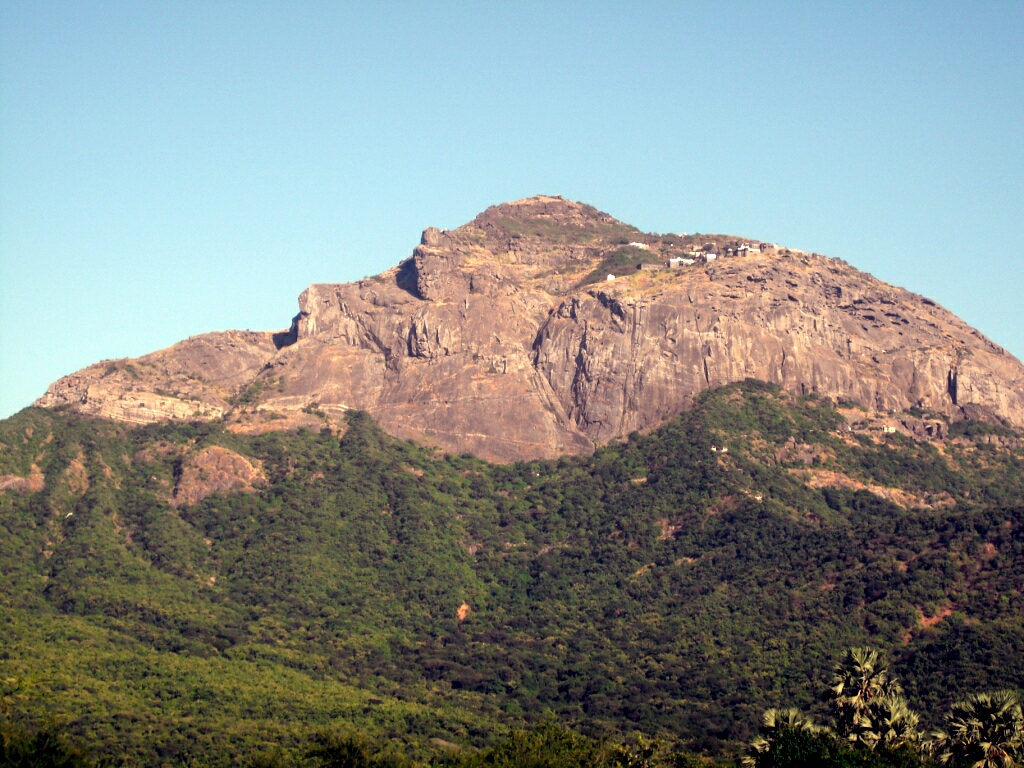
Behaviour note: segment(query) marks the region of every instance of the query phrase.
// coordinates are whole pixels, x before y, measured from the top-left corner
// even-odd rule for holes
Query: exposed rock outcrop
[[[45,478],[39,467],[34,464],[31,467],[29,476],[22,476],[10,474],[4,475],[0,475],[0,493],[10,490],[22,492],[37,492],[43,490],[45,486]]]
[[[915,406],[953,417],[1001,419],[1024,427],[1024,365],[931,300],[886,284],[838,260],[721,236],[648,236],[588,206],[557,198],[538,197],[489,208],[472,222],[451,232],[428,228],[410,258],[396,268],[357,283],[312,285],[299,297],[299,313],[287,333],[231,332],[201,336],[137,360],[98,364],[56,382],[38,402],[130,422],[170,419],[225,419],[237,429],[330,425],[345,408],[366,409],[390,434],[432,442],[445,449],[503,461],[577,453],[630,432],[650,428],[688,407],[702,389],[750,377],[777,383],[791,390],[857,402],[874,411],[900,411]],[[647,263],[688,256],[697,263],[661,270],[638,270],[637,255]],[[719,253],[713,261],[697,254]]]
[[[261,467],[252,463],[242,455],[220,446],[211,446],[189,454],[183,460],[180,476],[177,481],[171,501],[172,506],[194,504],[214,493],[251,492],[256,488],[265,485],[266,477]]]

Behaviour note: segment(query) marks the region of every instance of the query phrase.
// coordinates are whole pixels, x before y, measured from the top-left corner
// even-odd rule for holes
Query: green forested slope
[[[693,410],[655,432],[583,457],[505,466],[445,455],[386,437],[365,414],[352,413],[346,433],[234,435],[213,425],[125,426],[30,409],[0,423],[0,475],[31,476],[33,464],[46,476],[43,491],[9,490],[0,495],[0,677],[8,680],[4,706],[15,721],[53,722],[118,761],[149,764],[197,759],[226,764],[262,748],[296,749],[318,727],[354,728],[380,740],[397,739],[421,756],[452,743],[480,746],[548,711],[592,736],[641,730],[696,750],[727,751],[750,738],[765,707],[792,704],[814,712],[823,676],[848,645],[886,648],[912,702],[931,723],[956,696],[974,690],[1024,686],[1024,452],[1007,429],[976,424],[954,425],[958,437],[935,444],[846,432],[841,414],[828,404],[751,382],[706,393]],[[175,508],[168,501],[189,456],[214,444],[259,462],[268,482],[253,492],[218,494]],[[811,489],[803,469],[842,476],[830,487]]]

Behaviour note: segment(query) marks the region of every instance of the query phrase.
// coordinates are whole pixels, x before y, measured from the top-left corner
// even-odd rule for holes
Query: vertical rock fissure
[[[633,306],[632,319],[632,326],[630,330],[630,354],[627,371],[623,379],[623,390],[622,407],[618,432],[625,433],[631,408],[631,394],[637,394],[638,384],[637,376],[638,372],[638,366],[637,362],[639,346],[643,338],[643,305],[637,304]]]

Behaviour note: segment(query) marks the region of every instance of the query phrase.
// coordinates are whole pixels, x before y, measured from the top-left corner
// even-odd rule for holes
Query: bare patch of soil
[[[905,508],[933,508],[954,506],[956,502],[952,497],[945,493],[926,498],[901,489],[880,486],[863,482],[842,473],[828,470],[816,470],[792,469],[789,472],[810,487],[815,489],[827,487],[852,490],[865,490],[898,506]]]
[[[634,577],[638,577],[643,575],[656,565],[652,562],[644,565],[635,571],[633,575]]]
[[[88,490],[89,484],[88,473],[82,461],[83,457],[80,451],[77,457],[70,462],[64,473],[65,479],[68,485],[68,489],[73,496],[80,497]]]
[[[35,492],[42,491],[45,485],[45,479],[40,469],[36,464],[32,464],[30,470],[28,477],[23,477],[16,475],[4,475],[0,476],[0,492],[11,490],[26,492]]]
[[[175,488],[171,503],[174,506],[193,504],[214,493],[245,492],[252,492],[265,483],[266,479],[262,468],[257,461],[255,465],[239,454],[219,446],[210,446],[188,456],[184,462],[181,475]]]
[[[659,521],[661,528],[661,533],[659,537],[662,540],[668,540],[674,538],[676,534],[682,531],[683,527],[682,525],[672,524],[669,519],[666,518]]]
[[[933,616],[927,618],[922,612],[919,621],[923,627],[933,627],[937,625],[942,621],[952,615],[954,611],[951,606],[944,607]]]

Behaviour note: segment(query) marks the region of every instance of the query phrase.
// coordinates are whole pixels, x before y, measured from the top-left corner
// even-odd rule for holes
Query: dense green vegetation
[[[830,670],[849,646],[869,645],[886,651],[923,728],[937,727],[952,702],[979,691],[1024,688],[1024,453],[985,441],[991,431],[963,429],[945,445],[847,433],[832,405],[750,381],[704,394],[693,410],[653,433],[602,448],[593,456],[499,466],[390,439],[364,414],[351,412],[345,435],[307,432],[238,436],[214,424],[159,425],[135,428],[32,408],[0,423],[0,475],[45,475],[43,491],[9,490],[0,495],[0,673],[5,721],[13,729],[58,728],[73,743],[120,764],[232,764],[257,759],[288,761],[306,755],[316,733],[358,734],[383,755],[515,764],[497,755],[518,742],[510,732],[554,716],[591,750],[640,731],[672,751],[734,756],[755,737],[764,710],[789,705],[822,719],[831,706],[817,695]],[[254,492],[211,496],[175,509],[169,502],[188,456],[215,444],[260,462],[268,482]],[[899,506],[865,490],[849,490],[857,484],[895,488],[924,506]],[[804,470],[842,473],[848,487],[809,488]]]
[[[608,273],[618,276],[628,275],[637,269],[639,264],[665,264],[665,257],[657,253],[627,244],[619,247],[607,253],[593,270],[580,282],[578,287],[607,280]]]
[[[507,233],[516,239],[523,237],[537,238],[548,244],[587,244],[602,240],[628,242],[633,238],[643,235],[637,228],[614,220],[603,221],[598,218],[602,214],[590,205],[584,205],[581,210],[589,217],[576,226],[569,226],[541,217],[520,218],[513,216],[499,218],[495,223],[499,230]]]

